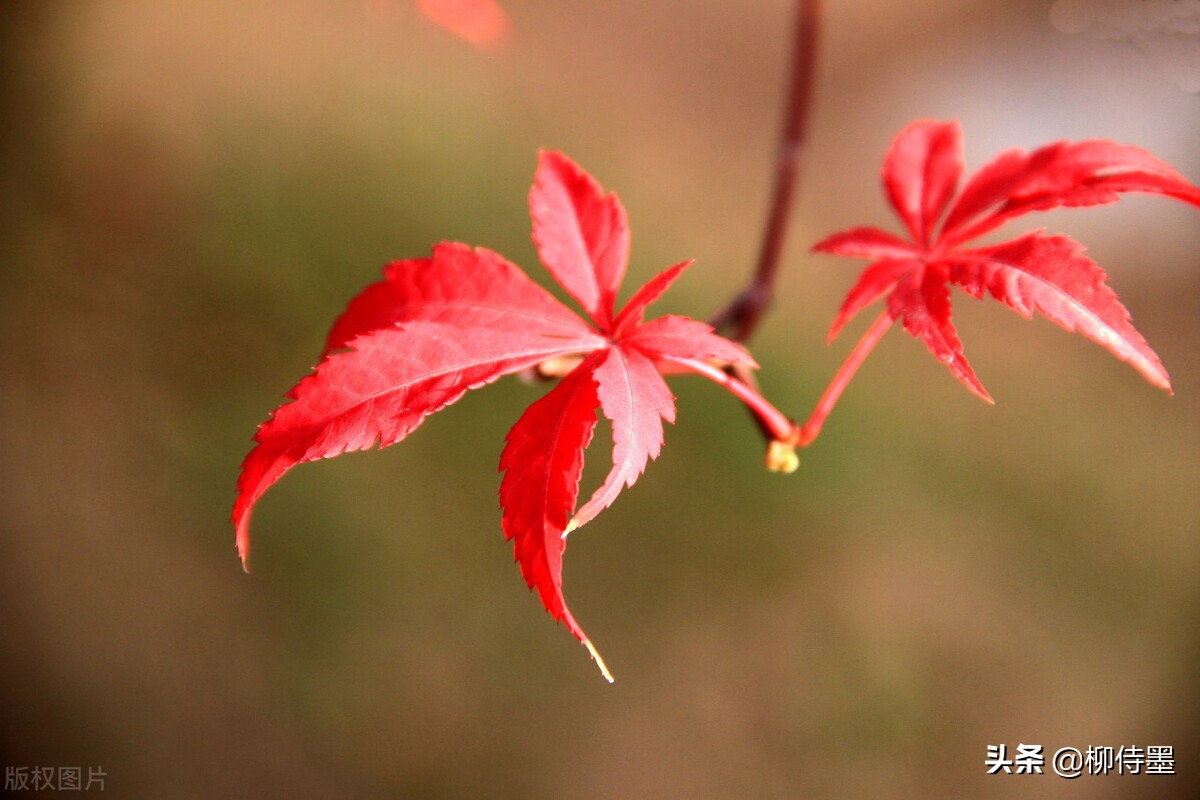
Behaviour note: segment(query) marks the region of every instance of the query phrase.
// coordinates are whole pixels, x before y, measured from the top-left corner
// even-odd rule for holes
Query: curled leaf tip
[[[766,466],[769,471],[790,474],[798,469],[800,461],[793,443],[779,440],[772,440],[769,445],[766,456]]]
[[[604,661],[590,640],[585,638],[582,642],[597,665],[606,681],[611,684],[615,682]]]
[[[249,538],[248,531],[245,527],[246,523],[243,519],[238,526],[235,542],[235,546],[242,569],[247,574],[251,574],[250,565]]]

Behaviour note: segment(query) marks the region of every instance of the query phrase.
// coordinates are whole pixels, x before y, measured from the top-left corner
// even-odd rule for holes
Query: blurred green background
[[[254,429],[317,357],[329,322],[388,259],[423,255],[435,241],[460,240],[500,250],[540,279],[524,203],[538,146],[565,150],[623,198],[633,223],[632,284],[685,257],[698,262],[659,310],[708,317],[746,278],[762,227],[785,66],[791,2],[506,0],[516,34],[503,50],[481,53],[423,20],[407,2],[175,0],[52,3],[9,0],[0,5],[0,289],[2,316],[0,555],[0,733],[4,765],[98,765],[113,797],[695,798],[1194,797],[1200,789],[1200,491],[1200,231],[1195,210],[1152,197],[1032,220],[1085,241],[1173,374],[1177,396],[1168,399],[1092,343],[960,295],[956,317],[973,364],[999,403],[989,408],[968,394],[913,340],[894,332],[865,367],[794,476],[765,473],[758,434],[728,395],[698,379],[674,379],[680,413],[660,460],[612,509],[571,539],[565,582],[572,608],[617,675],[612,687],[525,589],[499,528],[496,466],[505,431],[542,389],[506,379],[438,415],[399,447],[298,468],[268,494],[256,514],[255,575],[239,570],[228,520],[237,469]],[[1051,28],[1046,1],[829,2],[811,142],[778,303],[753,343],[766,393],[796,417],[805,415],[867,320],[827,349],[823,333],[860,264],[806,253],[820,235],[858,223],[894,227],[877,182],[880,160],[893,133],[920,116],[961,119],[971,168],[1005,148],[1096,136],[1143,145],[1200,180],[1200,97],[1179,92],[1130,48],[1069,38]],[[987,744],[1175,746],[1176,777],[985,776]]]

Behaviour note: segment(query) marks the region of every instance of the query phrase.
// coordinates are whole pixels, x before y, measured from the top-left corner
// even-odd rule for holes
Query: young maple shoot
[[[1070,237],[1036,231],[999,244],[976,248],[963,246],[1019,215],[1060,207],[1094,206],[1115,202],[1127,191],[1160,194],[1200,206],[1200,190],[1166,163],[1139,148],[1102,140],[1054,143],[1029,152],[1010,149],[982,167],[957,191],[963,169],[961,129],[956,122],[921,120],[908,125],[893,141],[884,160],[882,175],[888,200],[906,227],[909,240],[872,226],[853,228],[832,235],[813,246],[816,251],[871,260],[844,301],[830,331],[831,340],[858,311],[886,295],[886,310],[866,332],[801,430],[797,445],[810,444],[852,374],[896,319],[974,393],[988,402],[992,401],[965,356],[951,317],[950,286],[954,285],[976,298],[992,297],[1028,319],[1036,311],[1066,329],[1093,340],[1139,371],[1150,383],[1171,393],[1171,382],[1161,361],[1131,323],[1130,314],[1107,284],[1106,273],[1084,254],[1084,247]]]
[[[529,588],[536,589],[546,610],[585,645],[610,683],[611,674],[568,608],[561,587],[567,534],[591,520],[637,479],[663,446],[663,421],[675,422],[674,398],[661,375],[686,371],[710,378],[747,405],[770,435],[767,465],[788,467],[797,427],[748,384],[723,372],[725,365],[758,366],[744,347],[716,334],[708,324],[679,315],[644,320],[646,312],[692,262],[677,263],[642,286],[618,312],[615,302],[628,262],[630,236],[625,210],[617,199],[563,154],[542,152],[529,198],[535,248],[554,280],[585,310],[586,319],[575,313],[503,257],[488,250],[450,242],[436,246],[431,257],[392,262],[384,269],[384,280],[370,285],[352,300],[330,329],[321,363],[286,394],[292,401],[278,408],[258,430],[255,445],[242,464],[232,516],[239,555],[247,566],[252,508],[271,485],[297,464],[401,441],[431,414],[460,399],[467,391],[548,362],[559,368],[567,356],[584,356],[549,393],[531,405],[510,430],[500,459],[502,527]],[[597,407],[612,424],[613,466],[601,485],[581,507],[577,505],[585,452],[597,423]]]

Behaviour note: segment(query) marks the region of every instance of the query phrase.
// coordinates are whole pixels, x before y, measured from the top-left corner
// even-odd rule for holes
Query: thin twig
[[[712,324],[719,329],[733,328],[730,338],[743,343],[750,338],[773,299],[775,282],[790,220],[793,201],[803,161],[803,150],[807,134],[814,80],[821,7],[820,0],[797,0],[789,90],[784,111],[784,119],[775,162],[775,176],[770,208],[756,267],[751,283],[724,309],[713,317]]]

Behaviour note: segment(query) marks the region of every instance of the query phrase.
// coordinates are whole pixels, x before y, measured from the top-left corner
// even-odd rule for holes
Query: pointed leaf
[[[956,188],[962,171],[961,131],[957,123],[925,120],[910,124],[893,141],[884,161],[883,178],[889,199],[916,242],[927,244],[935,226]]]
[[[328,336],[325,355],[346,346],[349,341],[362,334],[402,322],[416,320],[440,321],[465,327],[490,324],[499,319],[511,320],[511,325],[544,335],[578,340],[587,349],[601,340],[579,316],[534,282],[518,267],[492,251],[457,243],[444,243],[435,247],[432,257],[391,262],[384,270],[385,279],[370,285],[350,301],[345,312],[335,321]]]
[[[541,259],[559,284],[578,302],[599,326],[606,328],[612,321],[617,291],[624,275],[629,254],[630,238],[625,211],[614,194],[606,194],[595,180],[565,155],[545,150],[541,154],[529,200],[533,226],[533,238]]]
[[[613,325],[614,335],[619,337],[643,322],[645,312],[649,306],[656,302],[683,272],[692,265],[693,260],[689,259],[664,270],[638,289],[622,310]]]
[[[1028,319],[1037,311],[1067,330],[1079,333],[1103,346],[1119,359],[1130,364],[1155,386],[1171,392],[1170,379],[1159,358],[1132,324],[1130,314],[1107,284],[1107,276],[1095,262],[1083,255],[1085,248],[1069,237],[1033,234],[1020,239],[991,247],[956,253],[949,280],[978,297],[988,293]]]
[[[412,305],[405,293],[392,279],[393,274],[414,271],[428,274],[433,258],[422,258],[391,262],[383,268],[384,280],[370,284],[348,302],[346,309],[334,322],[327,335],[322,358],[337,350],[344,349],[352,339],[381,328],[392,327],[404,318],[404,309]]]
[[[921,268],[920,262],[911,259],[887,259],[870,264],[861,274],[858,280],[848,293],[827,336],[827,341],[831,342],[845,325],[860,311],[891,290],[906,274],[919,272]]]
[[[1013,198],[1058,194],[1072,189],[1096,177],[1134,172],[1155,174],[1183,181],[1182,175],[1171,166],[1140,147],[1119,144],[1111,141],[1095,139],[1078,142],[1062,142],[1039,149],[1048,152],[1049,157],[1040,168],[1032,171],[1013,194]],[[1034,158],[1035,164],[1043,160]]]
[[[584,525],[614,501],[623,488],[632,486],[644,471],[649,459],[658,458],[663,442],[662,419],[674,423],[675,415],[674,398],[652,361],[633,347],[619,346],[610,349],[595,371],[601,408],[612,424],[614,444],[613,455],[614,466],[601,486],[576,513],[571,524],[572,529]]]
[[[722,362],[743,364],[756,369],[759,365],[742,346],[715,333],[713,328],[706,323],[683,316],[667,315],[642,324],[623,342],[637,348],[651,358],[670,357],[706,360],[714,359]]]
[[[504,474],[500,490],[505,537],[514,544],[514,556],[529,587],[537,590],[544,607],[556,620],[562,620],[574,636],[588,647],[609,681],[611,677],[567,606],[562,587],[563,554],[567,543],[564,535],[577,500],[585,453],[596,426],[597,388],[593,372],[598,356],[593,356],[564,378],[552,391],[529,407],[511,429],[499,465]]]
[[[893,259],[912,258],[918,251],[912,244],[893,234],[875,227],[858,227],[836,233],[812,246],[813,251],[849,257],[872,259]]]
[[[686,261],[663,272],[637,291],[618,321],[614,316],[615,299],[626,265],[630,237],[621,204],[564,155],[543,152],[530,200],[536,246],[551,274],[589,312],[599,331],[531,282],[519,269],[493,252],[457,244],[438,245],[430,258],[394,262],[385,269],[384,278],[355,297],[330,331],[324,360],[287,394],[293,400],[276,410],[257,432],[256,444],[243,463],[232,515],[243,563],[248,557],[250,516],[258,500],[272,484],[296,464],[401,441],[429,415],[502,375],[538,368],[561,369],[571,356],[584,356],[550,393],[532,405],[511,429],[501,458],[503,526],[523,575],[548,610],[581,640],[611,682],[607,669],[567,607],[562,590],[562,564],[566,532],[611,504],[623,487],[632,485],[663,446],[663,420],[675,421],[674,400],[658,369],[679,368],[709,377],[744,402],[779,442],[793,441],[797,426],[751,387],[712,364],[715,360],[756,366],[747,352],[699,321],[670,316],[644,323],[645,311],[691,263]],[[599,406],[613,425],[613,467],[601,486],[574,516],[585,451],[594,433]]]
[[[955,377],[980,398],[990,403],[994,402],[980,382],[963,354],[961,342],[951,321],[950,291],[945,278],[935,267],[927,267],[923,275],[919,272],[911,274],[901,281],[888,299],[889,311],[894,319],[902,319],[905,330],[925,343],[930,352],[940,361],[944,363]]]
[[[1113,203],[1118,201],[1124,192],[1136,192],[1168,196],[1200,207],[1200,189],[1181,179],[1153,173],[1129,172],[1091,178],[1077,185],[1052,194],[1039,194],[1014,199],[1005,204],[997,213],[994,220],[984,220],[986,231],[1011,218],[1027,213],[1061,207],[1086,207]]]
[[[968,183],[948,218],[944,234],[958,243],[983,235],[1012,218],[1027,213],[1061,207],[1092,206],[1116,202],[1125,191],[1167,195],[1200,206],[1200,191],[1168,164],[1140,148],[1102,140],[1087,140],[1079,143],[1060,142],[1045,146],[1027,155],[1020,150],[1008,151],[980,170]],[[964,227],[972,218],[996,206],[994,211],[969,228]]]
[[[293,401],[278,408],[255,436],[257,444],[244,460],[232,517],[237,529],[237,545],[244,564],[248,558],[250,517],[254,505],[268,487],[296,464],[370,448],[378,441],[382,448],[402,440],[429,415],[458,400],[467,391],[532,366],[545,359],[578,351],[578,341],[522,331],[519,326],[472,327],[429,321],[413,321],[400,327],[380,329],[351,341],[353,350],[331,355],[287,394]]]
[[[1005,151],[979,169],[967,182],[962,192],[947,217],[942,236],[948,235],[982,212],[1008,199],[1023,182],[1052,163],[1065,143],[1061,142],[1041,148],[1030,154],[1020,149]]]
[[[1129,191],[1160,194],[1200,206],[1200,191],[1171,166],[1143,149],[1103,140],[1053,143],[1028,153],[1010,149],[986,164],[969,179],[948,213],[939,237],[929,240],[935,218],[948,200],[959,169],[960,135],[956,124],[923,121],[912,124],[898,135],[885,158],[884,175],[888,196],[915,240],[909,263],[903,259],[903,242],[875,228],[850,229],[826,238],[814,250],[874,259],[847,296],[832,327],[831,338],[859,309],[888,292],[888,313],[928,347],[969,389],[990,400],[965,358],[950,316],[949,280],[979,298],[988,293],[1026,316],[1038,311],[1063,326],[1095,340],[1140,371],[1153,384],[1170,392],[1170,382],[1160,361],[1130,323],[1129,315],[1106,284],[1103,271],[1083,255],[1081,246],[1064,237],[1031,236],[980,250],[962,250],[963,243],[990,231],[1017,215],[1050,208],[1090,206],[1113,202]]]

